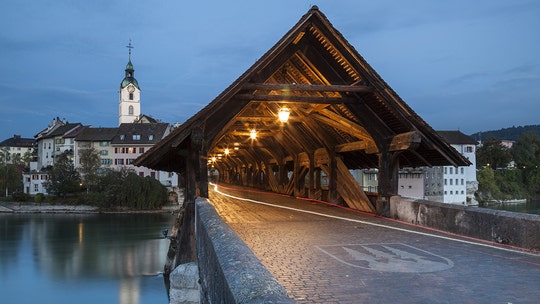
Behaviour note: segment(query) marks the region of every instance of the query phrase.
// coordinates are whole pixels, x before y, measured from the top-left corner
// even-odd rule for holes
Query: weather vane
[[[131,49],[135,48],[132,46],[131,39],[129,39],[129,43],[128,46],[125,47],[128,48],[129,52],[128,50],[129,56],[129,60],[131,57]]]

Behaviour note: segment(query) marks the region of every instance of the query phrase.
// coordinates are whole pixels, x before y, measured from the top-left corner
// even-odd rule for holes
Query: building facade
[[[459,131],[438,131],[437,133],[442,137],[455,149],[470,161],[473,165],[456,167],[450,166],[440,166],[416,168],[404,168],[399,171],[398,188],[398,194],[402,196],[417,199],[424,199],[444,203],[475,205],[477,204],[474,194],[478,189],[478,183],[476,177],[476,141]]]
[[[35,144],[35,140],[32,138],[23,138],[19,135],[15,134],[13,137],[0,142],[0,163],[7,164],[12,164],[23,160],[27,156],[32,156],[34,152]]]

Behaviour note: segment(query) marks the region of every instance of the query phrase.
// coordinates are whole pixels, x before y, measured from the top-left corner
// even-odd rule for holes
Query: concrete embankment
[[[177,212],[180,208],[178,204],[173,204],[165,206],[160,209],[143,210],[129,209],[103,209],[97,206],[81,205],[69,205],[37,203],[20,203],[2,202],[0,205],[0,213],[147,213],[170,212]]]
[[[536,251],[540,251],[540,215],[494,210],[450,204],[444,204],[430,201],[409,199],[396,196],[391,198],[390,207],[391,217],[398,220],[462,235]]]

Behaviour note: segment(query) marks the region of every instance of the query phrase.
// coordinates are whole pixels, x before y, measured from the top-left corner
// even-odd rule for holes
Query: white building
[[[451,166],[437,167],[407,168],[400,170],[398,184],[398,194],[402,196],[418,199],[424,199],[436,202],[473,205],[477,204],[474,195],[478,188],[478,183],[476,177],[476,141],[459,131],[436,131],[442,137],[455,149],[471,161],[472,165],[456,167]]]
[[[34,151],[35,144],[35,140],[31,138],[23,138],[19,135],[14,135],[13,137],[0,142],[0,163],[7,164],[12,164],[18,160],[22,161],[25,155],[32,155]]]
[[[81,123],[70,123],[65,120],[61,120],[57,117],[52,120],[48,127],[35,135],[37,150],[38,150],[37,157],[37,165],[39,169],[54,165],[55,157],[63,153],[67,153],[72,159],[74,154],[75,144],[74,140],[77,134],[81,132],[84,128]]]
[[[47,191],[43,184],[48,180],[49,176],[46,171],[40,171],[37,166],[37,162],[30,162],[30,171],[23,173],[23,186],[24,192],[31,195],[35,195],[39,193],[47,194]]]

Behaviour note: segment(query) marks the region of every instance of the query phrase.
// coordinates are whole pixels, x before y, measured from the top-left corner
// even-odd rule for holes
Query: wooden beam
[[[349,152],[356,151],[365,150],[368,146],[368,142],[364,141],[358,141],[354,142],[338,145],[334,147],[334,151],[337,153]]]
[[[389,151],[393,152],[397,151],[412,150],[416,149],[416,148],[421,141],[421,137],[419,133],[415,131],[410,131],[412,132],[407,132],[395,135],[392,139],[389,147]]]
[[[239,100],[249,100],[253,102],[259,101],[263,102],[267,102],[272,101],[283,103],[294,102],[302,102],[312,104],[336,104],[355,103],[359,101],[355,98],[341,96],[339,97],[313,96],[305,95],[287,95],[253,94],[239,94],[234,97]]]
[[[358,124],[347,119],[331,111],[327,110],[320,111],[324,114],[324,116],[319,114],[313,113],[309,116],[313,118],[330,126],[352,135],[357,137],[365,141],[370,142],[374,142],[367,130]]]
[[[360,93],[371,92],[372,88],[368,86],[362,85],[324,85],[302,84],[282,84],[260,83],[248,83],[243,85],[243,88],[247,89],[258,90],[282,90],[299,91],[322,92],[349,92]]]

